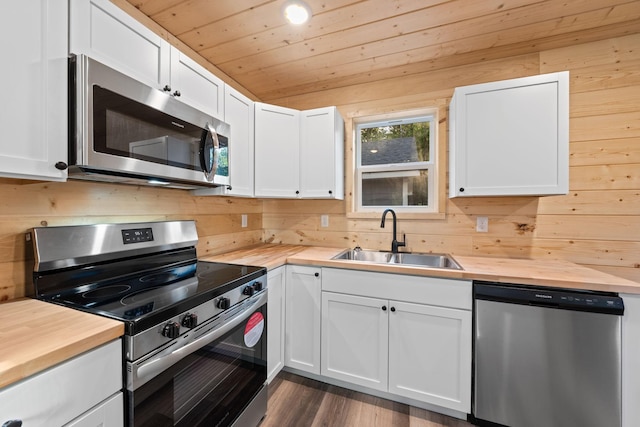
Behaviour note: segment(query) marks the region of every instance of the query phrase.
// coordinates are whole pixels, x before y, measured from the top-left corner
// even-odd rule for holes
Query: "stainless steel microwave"
[[[71,57],[69,69],[70,83],[69,174],[70,178],[141,185],[155,185],[173,188],[190,189],[229,185],[229,125],[178,100],[168,93],[148,86],[84,55]]]

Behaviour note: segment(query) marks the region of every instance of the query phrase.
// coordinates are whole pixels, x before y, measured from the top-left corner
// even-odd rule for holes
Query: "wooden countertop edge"
[[[0,332],[4,348],[0,349],[0,388],[13,384],[118,338],[124,334],[124,324],[118,321],[28,298],[22,298],[0,304],[0,318],[7,329]],[[42,316],[36,314],[35,327],[22,320],[15,320],[15,313],[25,311],[30,314],[41,312]],[[59,336],[55,334],[57,330],[61,331]],[[51,321],[47,320],[50,313]],[[7,320],[4,315],[12,318]]]

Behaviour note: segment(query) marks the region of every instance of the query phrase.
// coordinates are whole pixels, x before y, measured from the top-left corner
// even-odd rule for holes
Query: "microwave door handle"
[[[267,293],[263,292],[257,300],[234,317],[230,319],[218,328],[202,336],[181,348],[176,350],[171,353],[138,366],[135,373],[134,383],[137,387],[147,382],[162,372],[182,359],[219,338],[236,327],[244,321],[258,308],[267,302]]]
[[[203,132],[201,143],[201,150],[202,154],[201,159],[201,167],[208,181],[213,181],[218,166],[219,158],[219,139],[216,130],[211,124],[207,123]],[[213,148],[211,155],[211,157],[206,154],[209,149],[207,142],[208,136],[210,134]]]

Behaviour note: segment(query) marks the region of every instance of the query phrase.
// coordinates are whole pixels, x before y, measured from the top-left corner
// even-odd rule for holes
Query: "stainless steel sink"
[[[430,254],[408,253],[397,253],[391,258],[391,263],[406,265],[430,267],[431,268],[440,268],[462,270],[460,266],[453,258],[446,254]]]
[[[344,251],[332,258],[332,259],[337,260],[346,260],[366,262],[379,263],[389,263],[392,255],[395,255],[390,252],[356,249],[349,249]]]
[[[418,266],[430,268],[437,268],[462,270],[461,266],[449,255],[445,254],[417,253],[394,253],[382,251],[355,249],[349,249],[344,251],[332,258],[334,260],[344,260],[360,262],[367,262],[381,264],[391,264],[413,266]]]

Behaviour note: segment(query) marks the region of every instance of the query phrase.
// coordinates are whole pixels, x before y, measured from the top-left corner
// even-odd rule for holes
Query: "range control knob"
[[[180,326],[181,325],[176,322],[167,322],[169,323],[165,324],[162,330],[161,334],[165,337],[172,339],[173,339],[177,338],[180,334]]]
[[[250,285],[251,286],[247,286],[243,289],[243,293],[244,295],[253,296],[255,292],[255,291],[254,287]]]
[[[190,329],[196,327],[198,323],[197,315],[193,313],[187,313],[183,318],[181,322],[182,326]]]
[[[256,281],[253,285],[254,290],[257,292],[261,291],[263,289],[263,285],[262,282]]]
[[[230,299],[225,297],[222,297],[217,300],[216,305],[217,308],[225,310],[229,308],[230,306]]]

